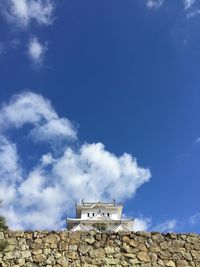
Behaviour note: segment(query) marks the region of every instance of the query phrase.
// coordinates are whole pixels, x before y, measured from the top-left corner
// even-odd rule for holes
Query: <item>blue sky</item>
[[[1,104],[0,117],[0,196],[4,201],[2,212],[6,215],[11,228],[45,228],[52,229],[64,227],[64,217],[74,216],[74,203],[82,198],[98,200],[116,200],[125,204],[124,216],[136,217],[137,229],[184,232],[200,232],[200,215],[199,198],[200,176],[200,77],[199,73],[200,63],[200,5],[198,1],[186,0],[152,0],[102,1],[90,0],[84,1],[0,0],[0,100]]]

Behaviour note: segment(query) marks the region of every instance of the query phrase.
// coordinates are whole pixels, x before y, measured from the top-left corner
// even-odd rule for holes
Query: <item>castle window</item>
[[[108,218],[110,215],[108,212],[107,214]]]
[[[95,214],[96,213],[93,213],[93,217]]]
[[[90,213],[87,213],[87,217],[91,216],[90,215]]]

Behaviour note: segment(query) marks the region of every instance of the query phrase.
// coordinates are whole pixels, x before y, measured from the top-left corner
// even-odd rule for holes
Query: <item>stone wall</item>
[[[8,245],[4,251],[0,253],[0,266],[5,267],[17,267],[21,266],[32,267],[42,266],[51,267],[84,266],[84,267],[107,266],[139,266],[148,267],[152,266],[157,267],[161,266],[176,267],[193,266],[200,267],[200,236],[195,234],[165,234],[140,232],[125,234],[106,233],[101,234],[93,232],[87,233],[69,233],[65,231],[59,232],[8,232],[0,233],[0,239],[4,239],[8,241]]]

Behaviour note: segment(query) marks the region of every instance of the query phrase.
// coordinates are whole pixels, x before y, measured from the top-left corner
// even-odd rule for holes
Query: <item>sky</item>
[[[124,204],[124,217],[135,218],[134,230],[170,232],[193,232],[200,233],[200,210],[199,199],[200,177],[200,38],[200,2],[196,0],[100,0],[0,0],[0,198],[4,202],[0,212],[7,217],[8,224],[11,229],[64,229],[66,225],[66,218],[75,216],[74,204],[82,199],[86,201],[111,201],[114,197],[117,202]]]

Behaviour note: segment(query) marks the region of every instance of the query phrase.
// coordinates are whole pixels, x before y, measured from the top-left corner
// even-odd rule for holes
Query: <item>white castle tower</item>
[[[114,199],[112,203],[98,202],[85,202],[82,200],[81,204],[76,204],[76,218],[67,218],[67,226],[68,230],[72,232],[77,231],[88,231],[94,229],[98,230],[104,228],[105,231],[117,232],[119,231],[128,232],[132,231],[133,227],[134,219],[121,219],[122,215],[123,205],[116,203]]]

